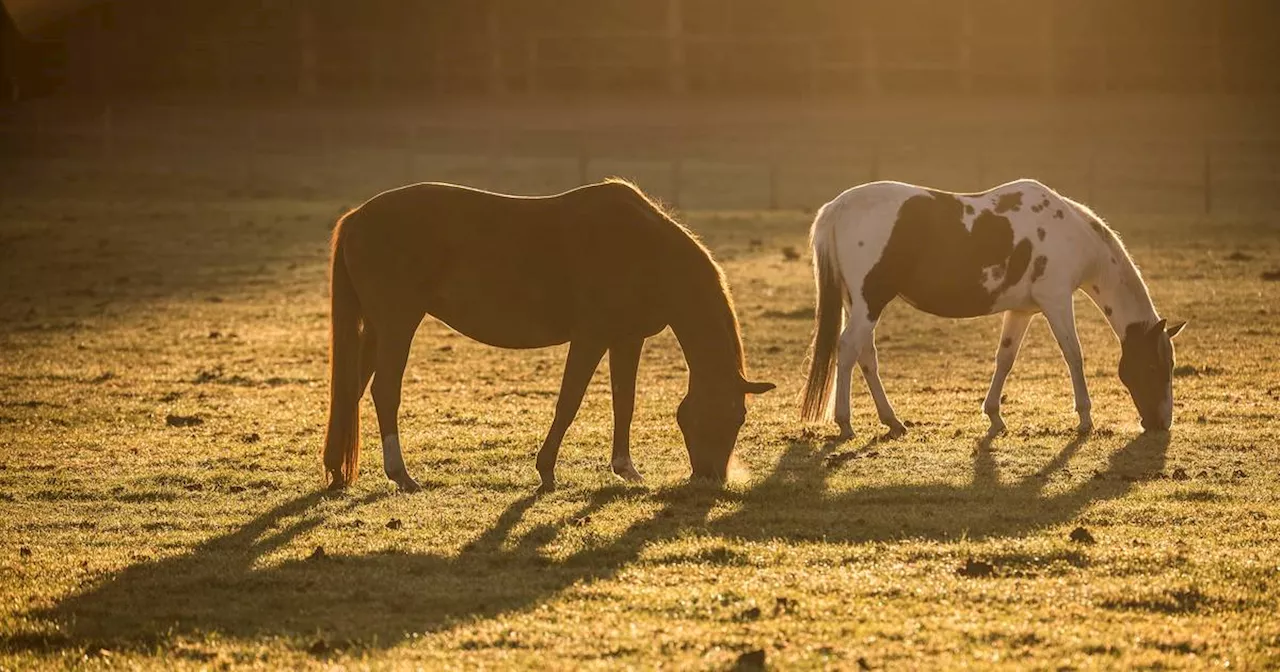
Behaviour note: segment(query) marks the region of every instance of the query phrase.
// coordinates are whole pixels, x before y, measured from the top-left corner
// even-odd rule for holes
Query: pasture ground
[[[406,380],[401,427],[408,465],[426,488],[415,496],[396,495],[381,476],[372,403],[364,399],[364,475],[347,494],[324,496],[318,460],[327,396],[326,240],[333,219],[367,193],[348,184],[342,189],[222,186],[205,177],[67,162],[38,162],[7,173],[0,216],[0,668],[65,667],[631,667],[728,668],[760,651],[777,668],[930,668],[1269,667],[1280,665],[1280,362],[1280,285],[1262,276],[1280,269],[1280,229],[1268,215],[1127,215],[1103,209],[1143,269],[1161,313],[1191,323],[1178,340],[1176,426],[1169,435],[1140,436],[1135,411],[1114,374],[1120,348],[1099,313],[1082,298],[1077,311],[1098,430],[1078,440],[1066,369],[1042,319],[1035,323],[1005,393],[1009,433],[984,448],[981,407],[998,338],[999,317],[960,322],[929,317],[895,302],[878,329],[882,376],[910,434],[883,442],[865,388],[855,380],[855,439],[834,445],[832,426],[805,426],[795,419],[813,305],[805,211],[690,210],[681,215],[722,260],[735,292],[752,376],[780,386],[752,403],[737,454],[751,473],[723,489],[685,483],[688,463],[673,417],[687,378],[677,344],[668,331],[646,344],[632,449],[646,484],[624,486],[607,472],[610,418],[607,364],[602,364],[561,453],[559,491],[537,498],[533,455],[551,418],[565,348],[518,352],[489,349],[428,320],[418,334]],[[1080,526],[1096,543],[1070,540]]]

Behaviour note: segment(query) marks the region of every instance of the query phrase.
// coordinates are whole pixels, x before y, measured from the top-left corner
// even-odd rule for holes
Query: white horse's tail
[[[836,255],[834,214],[828,204],[819,209],[811,230],[811,240],[816,288],[815,324],[810,353],[809,369],[801,411],[802,420],[812,421],[821,420],[826,413],[831,390],[831,375],[835,368],[837,345],[842,320],[843,284]]]

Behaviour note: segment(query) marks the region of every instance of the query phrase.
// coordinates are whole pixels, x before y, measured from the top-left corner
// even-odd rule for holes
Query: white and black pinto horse
[[[1123,345],[1118,374],[1133,398],[1145,430],[1167,430],[1172,424],[1173,339],[1186,323],[1169,326],[1157,313],[1140,274],[1119,238],[1093,211],[1034,180],[1023,179],[976,194],[950,193],[897,182],[875,182],[848,189],[818,211],[810,233],[817,287],[816,325],[802,414],[806,420],[818,420],[827,410],[832,369],[836,372],[834,418],[844,436],[850,436],[850,388],[853,365],[858,362],[880,418],[893,437],[906,432],[888,400],[878,374],[874,330],[885,306],[897,296],[924,312],[946,317],[964,318],[1003,313],[1003,332],[996,356],[995,372],[983,407],[990,420],[989,437],[1006,428],[1000,413],[1002,390],[1034,313],[1042,311],[1061,349],[1070,372],[1081,433],[1092,429],[1091,408],[1073,310],[1073,292],[1082,288],[1104,314]]]

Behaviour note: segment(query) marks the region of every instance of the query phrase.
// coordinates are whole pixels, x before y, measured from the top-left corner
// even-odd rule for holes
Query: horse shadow
[[[146,651],[189,637],[280,637],[304,643],[321,637],[333,646],[367,650],[391,648],[418,633],[443,632],[540,605],[574,586],[608,579],[639,559],[645,549],[693,530],[702,536],[751,541],[781,540],[853,544],[911,539],[952,540],[1018,536],[1073,520],[1091,503],[1122,497],[1137,482],[1164,468],[1168,434],[1139,435],[1110,456],[1104,470],[1063,490],[1045,495],[1046,480],[1067,466],[1084,441],[1073,437],[1037,473],[1003,484],[989,447],[975,449],[972,480],[966,484],[912,483],[834,492],[827,483],[834,470],[823,458],[833,447],[803,441],[790,443],[770,472],[743,491],[693,483],[648,491],[618,484],[591,492],[573,514],[513,536],[513,531],[539,499],[535,494],[516,499],[458,554],[451,556],[396,551],[272,562],[268,557],[334,514],[322,493],[307,494],[278,505],[232,533],[211,539],[182,556],[131,566],[51,606],[26,614],[31,620],[58,623],[58,634],[15,634],[0,639],[0,651],[54,651],[101,648]],[[621,498],[648,497],[661,506],[657,514],[637,519],[619,535],[555,560],[543,553],[565,527],[578,524]],[[386,495],[340,498],[338,510],[358,508]],[[709,518],[712,508],[729,499],[736,504],[732,513]]]

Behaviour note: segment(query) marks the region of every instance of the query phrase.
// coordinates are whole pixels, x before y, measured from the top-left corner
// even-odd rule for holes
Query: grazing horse
[[[612,470],[626,480],[641,480],[630,457],[629,440],[638,364],[644,340],[670,325],[682,347],[689,369],[689,388],[676,413],[695,476],[724,480],[740,427],[745,422],[745,394],[767,392],[773,384],[746,381],[738,322],[722,271],[699,241],[635,187],[617,179],[546,197],[517,197],[447,184],[414,184],[382,193],[342,217],[333,232],[331,266],[331,397],[323,460],[331,488],[342,488],[357,478],[359,454],[358,403],[370,381],[382,441],[384,473],[404,492],[420,489],[403,464],[397,421],[403,374],[415,330],[428,313],[471,339],[503,348],[534,348],[570,343],[554,420],[536,459],[544,491],[555,488],[554,469],[561,441],[575,416],[592,375],[607,351],[610,359],[614,416]]]
[[[995,371],[983,408],[990,421],[989,438],[1006,428],[1000,413],[1002,390],[1034,313],[1042,311],[1069,367],[1080,433],[1092,429],[1091,408],[1073,310],[1073,292],[1081,288],[1104,313],[1123,345],[1118,374],[1135,402],[1144,430],[1167,430],[1172,422],[1173,339],[1186,323],[1169,326],[1156,312],[1140,273],[1118,237],[1093,211],[1034,180],[1023,179],[975,194],[950,193],[897,182],[874,182],[849,189],[819,209],[811,230],[817,297],[811,361],[802,408],[805,420],[816,420],[827,411],[832,369],[836,372],[834,418],[844,437],[851,436],[849,395],[853,365],[857,362],[890,438],[906,433],[885,394],[878,372],[874,329],[887,303],[899,296],[916,308],[938,316],[964,318],[1003,312],[1003,334],[996,353]]]

